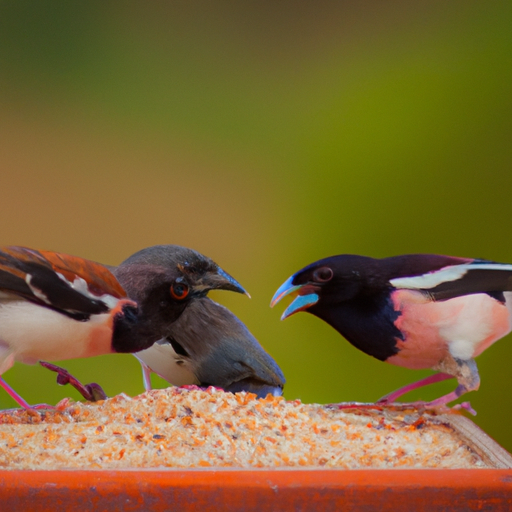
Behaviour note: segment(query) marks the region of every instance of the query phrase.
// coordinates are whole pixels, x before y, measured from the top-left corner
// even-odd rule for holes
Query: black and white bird
[[[432,368],[438,373],[386,395],[380,403],[392,402],[407,392],[425,385],[455,377],[459,383],[456,390],[426,404],[430,406],[443,405],[455,400],[465,393],[478,389],[480,380],[475,358],[495,342],[512,330],[512,265],[483,260],[424,254],[413,254],[380,259],[351,255],[339,255],[320,260],[307,266],[294,274],[278,289],[271,302],[272,306],[289,294],[298,294],[282,315],[282,320],[299,311],[307,311],[328,323],[357,348],[382,361],[412,369]],[[466,402],[465,407],[474,412]]]

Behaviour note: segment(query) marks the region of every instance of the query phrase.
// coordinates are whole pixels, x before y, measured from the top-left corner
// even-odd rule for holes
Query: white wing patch
[[[500,270],[512,272],[512,265],[508,264],[479,263],[475,264],[468,264],[448,266],[436,271],[417,276],[397,278],[389,281],[392,286],[398,289],[431,289],[445,282],[455,281],[463,277],[469,270]]]
[[[51,304],[47,297],[42,291],[31,284],[32,276],[33,275],[27,274],[26,275],[25,280],[30,289],[34,295],[35,296],[47,304]]]
[[[76,275],[73,283],[69,282],[65,277],[65,276],[58,272],[55,273],[72,288],[76,291],[88,298],[94,300],[98,300],[102,302],[107,305],[110,310],[114,309],[119,301],[120,300],[110,295],[106,294],[99,296],[92,294],[89,289],[86,280]]]

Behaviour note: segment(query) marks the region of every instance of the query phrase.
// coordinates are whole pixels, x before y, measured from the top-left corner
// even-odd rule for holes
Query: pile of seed
[[[195,389],[170,388],[148,392],[133,398],[122,395],[97,403],[76,403],[66,400],[55,410],[31,411],[0,411],[0,469],[50,469],[77,468],[84,469],[224,467],[247,468],[305,467],[334,468],[463,468],[486,467],[482,459],[459,438],[453,428],[434,414],[402,409],[385,408],[341,409],[330,406],[303,403],[272,396],[260,400],[250,393],[231,394],[212,388],[205,390]]]

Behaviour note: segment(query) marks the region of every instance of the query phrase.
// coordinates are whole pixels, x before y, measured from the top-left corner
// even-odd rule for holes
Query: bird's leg
[[[22,408],[27,409],[56,409],[56,407],[48,404],[41,404],[31,405],[26,402],[5,380],[0,376],[0,385]]]
[[[480,385],[480,379],[475,359],[463,360],[453,357],[449,357],[439,365],[439,369],[446,368],[453,372],[459,383],[458,387],[452,392],[437,399],[430,402],[424,403],[424,407],[433,407],[445,405],[457,399],[464,394],[470,391],[474,391],[478,389]],[[469,402],[464,402],[454,408],[463,408],[469,411],[471,414],[476,415],[476,411],[471,406]]]
[[[152,390],[151,375],[152,371],[144,362],[139,359],[139,361],[141,365],[143,376],[143,380],[145,391],[149,391]]]
[[[446,373],[437,373],[415,382],[398,389],[380,398],[376,403],[382,404],[391,403],[396,401],[396,399],[409,392],[424,386],[443,381],[449,379],[454,378],[454,376]]]
[[[419,404],[425,407],[436,407],[445,405],[457,399],[464,394],[469,391],[463,385],[459,385],[454,391],[443,396],[430,402],[419,402]],[[458,405],[454,406],[454,408],[461,408],[465,409],[472,414],[476,416],[476,411],[472,408],[469,402],[464,402]]]
[[[57,373],[57,383],[60,385],[70,384],[82,395],[85,400],[95,402],[101,400],[105,400],[107,397],[104,391],[100,385],[95,383],[92,383],[84,385],[66,370],[58,366],[44,361],[39,361],[40,365],[48,369]]]
[[[462,360],[449,356],[433,369],[449,371],[450,373],[441,372],[430,376],[401,388],[379,399],[377,403],[383,405],[393,403],[399,397],[408,392],[423,386],[446,380],[450,378],[457,378],[459,385],[454,391],[429,402],[420,401],[412,403],[416,406],[429,408],[443,406],[457,399],[465,393],[478,389],[480,382],[477,366],[473,359],[466,360]],[[471,406],[470,402],[464,402],[453,407],[456,409],[464,409],[476,416],[476,412]]]
[[[444,406],[460,397],[467,392],[477,390],[480,384],[480,380],[476,364],[473,359],[463,360],[450,356],[444,359],[434,370],[444,370],[451,373],[443,373],[435,374],[387,395],[377,402],[386,404],[391,402],[406,392],[420,387],[429,384],[442,381],[452,377],[456,377],[459,384],[455,390],[434,400],[429,402],[420,401],[410,404],[424,408],[430,408]],[[464,409],[476,416],[476,412],[468,401],[454,406],[454,409]]]

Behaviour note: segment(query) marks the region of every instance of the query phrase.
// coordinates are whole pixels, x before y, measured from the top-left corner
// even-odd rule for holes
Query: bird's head
[[[112,271],[131,299],[137,302],[146,320],[146,326],[151,330],[160,331],[162,326],[174,321],[179,317],[191,300],[205,296],[210,290],[219,289],[232,291],[248,295],[244,288],[234,279],[209,258],[191,249],[175,245],[159,245],[146,248],[132,255]]]
[[[284,319],[300,311],[308,311],[314,314],[320,305],[326,307],[350,300],[357,296],[368,284],[368,275],[375,259],[353,255],[338,255],[319,260],[305,267],[294,274],[281,285],[274,295],[271,301],[271,308],[288,295],[295,295],[294,299],[286,309],[280,319]]]

